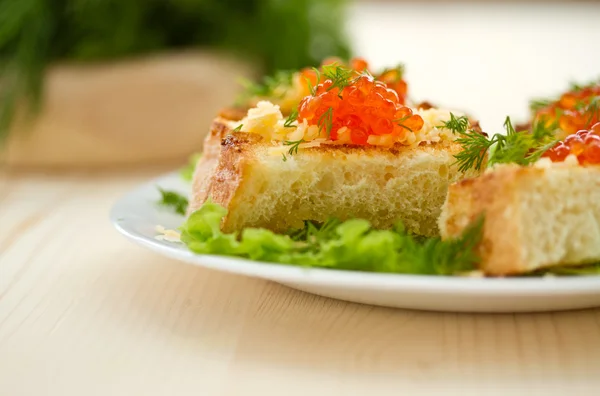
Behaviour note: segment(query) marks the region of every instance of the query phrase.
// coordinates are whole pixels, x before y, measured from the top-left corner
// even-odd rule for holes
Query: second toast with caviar
[[[229,210],[221,227],[226,231],[234,231],[249,227],[262,227],[280,232],[302,227],[305,221],[323,222],[332,216],[340,219],[359,218],[368,220],[377,228],[389,228],[401,221],[410,232],[426,236],[438,235],[437,221],[450,184],[467,177],[478,176],[479,170],[458,171],[455,157],[462,149],[451,129],[446,126],[451,120],[450,111],[436,108],[413,108],[405,105],[405,99],[394,87],[406,88],[405,83],[395,85],[379,80],[363,69],[334,63],[323,67],[306,80],[308,94],[284,116],[279,106],[267,101],[260,101],[246,113],[243,119],[235,121],[222,117],[216,118],[205,142],[204,153],[196,168],[189,211],[193,212],[209,199]]]

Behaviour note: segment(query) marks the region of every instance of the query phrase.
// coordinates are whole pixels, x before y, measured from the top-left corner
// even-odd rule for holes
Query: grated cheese
[[[177,242],[181,242],[181,234],[175,230],[170,229],[166,229],[166,228],[160,225],[155,226],[155,231],[160,235],[156,235],[155,238],[156,239],[160,241]]]
[[[338,139],[333,141],[327,139],[326,132],[315,125],[308,125],[306,120],[300,123],[296,121],[292,122],[290,127],[284,126],[285,120],[279,106],[267,101],[259,101],[255,107],[250,109],[246,117],[240,121],[230,123],[232,128],[242,127],[240,129],[245,132],[258,134],[273,142],[294,141],[303,140],[307,142],[320,141],[324,144],[351,144],[351,131],[346,127],[342,127],[337,131]],[[416,131],[410,131],[400,137],[389,135],[369,136],[368,143],[372,145],[389,147],[399,143],[408,146],[416,146],[423,143],[429,144],[455,140],[457,136],[450,130],[442,127],[444,122],[450,120],[450,110],[433,108],[425,110],[421,109],[414,109],[413,113],[422,116],[424,123],[423,129]],[[464,115],[458,112],[451,112],[458,117]],[[302,143],[299,148],[303,147]]]

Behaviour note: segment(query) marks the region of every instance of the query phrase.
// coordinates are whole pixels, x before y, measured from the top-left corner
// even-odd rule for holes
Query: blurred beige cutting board
[[[199,52],[151,56],[147,58],[95,65],[59,65],[48,71],[44,102],[41,114],[30,120],[17,122],[11,130],[7,144],[0,154],[0,161],[12,167],[97,167],[180,161],[194,151],[198,151],[212,119],[219,109],[232,103],[240,89],[238,81],[240,76],[250,76],[252,71],[250,66],[239,61],[212,53]]]

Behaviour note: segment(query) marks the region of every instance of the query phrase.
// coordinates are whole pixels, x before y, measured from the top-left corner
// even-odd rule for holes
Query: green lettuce
[[[336,219],[332,219],[322,224],[305,221],[304,228],[283,234],[278,234],[266,229],[258,228],[248,228],[238,233],[223,233],[220,227],[222,220],[227,213],[226,208],[208,201],[198,210],[191,214],[181,228],[181,239],[191,251],[200,254],[213,254],[240,257],[259,261],[293,265],[389,273],[440,275],[451,275],[467,272],[475,269],[479,260],[475,248],[480,239],[483,222],[482,218],[478,219],[457,239],[443,241],[438,238],[424,239],[409,234],[401,224],[390,230],[375,230],[367,220],[353,219],[342,222]]]

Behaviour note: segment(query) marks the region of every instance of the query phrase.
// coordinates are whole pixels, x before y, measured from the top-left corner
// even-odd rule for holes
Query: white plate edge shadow
[[[319,295],[355,302],[401,308],[461,312],[524,312],[578,309],[600,306],[600,276],[552,278],[514,278],[496,279],[390,274],[311,268],[253,261],[232,257],[194,254],[178,244],[155,240],[153,227],[167,223],[181,222],[183,218],[161,209],[157,203],[159,196],[156,186],[185,193],[190,189],[180,178],[178,172],[172,172],[138,186],[121,197],[111,208],[110,219],[118,231],[136,243],[160,254],[177,260],[212,269],[274,281],[298,289]],[[143,233],[135,229],[135,225],[146,219],[148,232]],[[152,216],[144,216],[144,211]],[[147,217],[156,218],[154,222]]]

